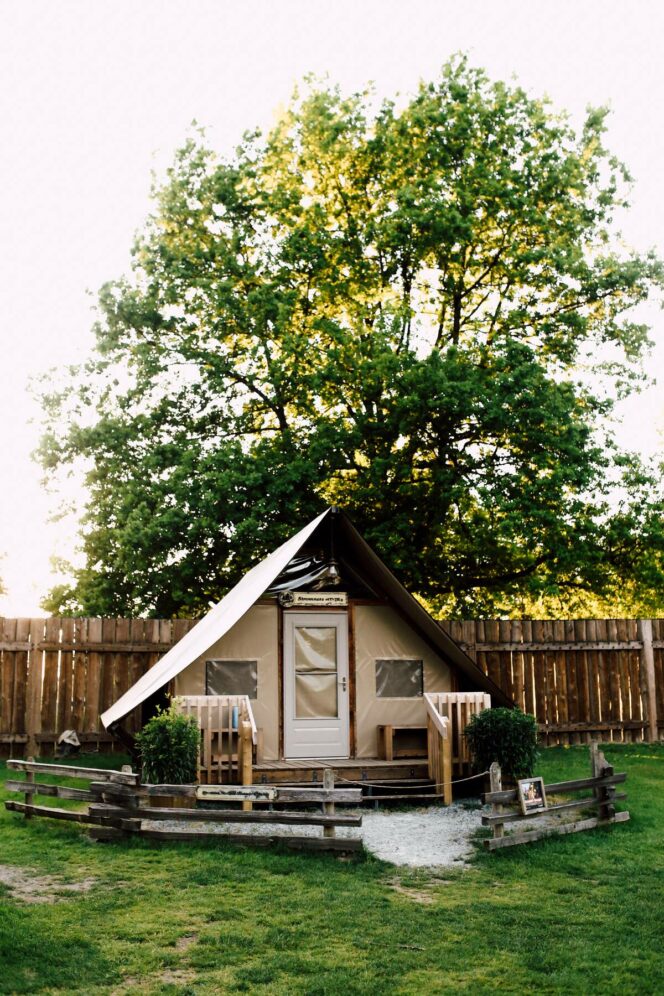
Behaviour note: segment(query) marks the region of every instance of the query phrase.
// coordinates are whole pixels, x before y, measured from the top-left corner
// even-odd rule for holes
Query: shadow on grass
[[[2,992],[29,993],[57,990],[80,992],[99,984],[119,981],[119,976],[109,960],[105,958],[98,945],[91,940],[87,932],[81,929],[72,929],[58,921],[61,916],[57,905],[31,908],[23,908],[6,902],[3,896],[0,901],[0,986]]]

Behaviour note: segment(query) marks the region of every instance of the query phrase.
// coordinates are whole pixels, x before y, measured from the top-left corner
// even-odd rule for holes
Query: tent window
[[[377,659],[375,663],[376,675],[376,697],[402,698],[421,697],[423,693],[423,661],[414,659]]]
[[[257,699],[257,660],[223,660],[215,659],[206,661],[206,695],[246,695],[251,699]]]

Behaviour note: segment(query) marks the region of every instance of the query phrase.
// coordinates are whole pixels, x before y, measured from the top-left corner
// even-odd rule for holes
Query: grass
[[[266,852],[225,845],[151,845],[143,841],[101,845],[92,843],[78,827],[37,819],[27,822],[3,809],[0,813],[1,862],[74,881],[93,876],[97,884],[87,893],[63,895],[54,905],[26,905],[0,889],[0,991],[8,993],[147,993],[209,994],[247,992],[290,994],[541,993],[664,993],[664,745],[606,745],[607,759],[628,774],[629,824],[477,856],[470,871],[435,874],[400,870],[371,859],[352,863],[325,856]],[[586,747],[546,750],[537,769],[547,781],[582,776],[589,770]]]

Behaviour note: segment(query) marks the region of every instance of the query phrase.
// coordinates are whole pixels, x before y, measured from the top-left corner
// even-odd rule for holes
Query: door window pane
[[[307,626],[294,628],[295,700],[295,714],[297,718],[334,718],[338,716],[337,690],[337,634],[336,627]]]
[[[295,660],[295,672],[308,671],[336,671],[337,667],[336,636],[336,627],[295,627],[294,634]]]
[[[295,674],[296,708],[296,718],[334,718],[338,717],[337,696],[337,679],[336,672],[332,673],[301,672]]]
[[[376,697],[391,697],[400,698],[421,697],[423,693],[423,661],[407,659],[377,659],[375,663],[376,671]]]

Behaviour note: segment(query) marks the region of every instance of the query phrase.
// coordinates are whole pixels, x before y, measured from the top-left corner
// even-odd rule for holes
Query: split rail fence
[[[629,820],[629,811],[616,811],[615,803],[627,799],[626,793],[616,791],[615,786],[626,781],[626,773],[615,773],[595,742],[590,746],[591,777],[545,785],[546,808],[525,813],[520,810],[517,788],[503,789],[500,765],[496,761],[490,766],[491,791],[483,796],[483,801],[492,805],[492,814],[482,816],[482,824],[491,828],[492,836],[484,841],[485,849],[492,850],[532,842],[547,837],[575,833]],[[581,814],[581,819],[567,820],[568,815]],[[561,801],[550,802],[553,796],[561,796]],[[574,793],[584,792],[581,797],[570,798]],[[591,809],[594,815],[587,815]]]
[[[472,621],[443,623],[445,629],[498,685],[526,711],[536,715],[544,744],[579,744],[596,739],[628,741],[654,740],[664,737],[664,620],[615,620],[519,621]],[[103,728],[98,717],[195,624],[195,620],[91,619],[5,619],[0,619],[0,753],[11,756],[49,753],[64,729],[76,729],[84,746],[115,751],[115,742]],[[137,711],[128,718],[127,727],[131,733],[141,725]]]
[[[225,840],[245,845],[264,846],[275,844],[297,850],[333,851],[347,853],[363,850],[362,839],[356,836],[337,836],[336,828],[361,828],[362,816],[358,813],[336,811],[336,804],[360,806],[362,797],[362,788],[335,788],[333,770],[325,769],[323,784],[306,788],[287,786],[239,786],[159,785],[141,784],[139,775],[126,766],[120,771],[11,759],[6,763],[11,770],[24,773],[24,780],[8,780],[5,784],[9,791],[23,794],[25,801],[7,800],[4,807],[29,819],[37,817],[88,825],[90,837],[99,841],[110,841],[136,835],[154,840]],[[35,795],[88,803],[87,809],[69,809],[35,804]],[[87,780],[87,788],[78,788],[52,782],[53,776]],[[274,826],[322,828],[322,833],[279,833]],[[252,824],[260,827],[263,832],[247,833]],[[217,829],[203,830],[200,825],[217,825]],[[36,781],[44,774],[50,781]],[[312,805],[320,807],[317,812],[310,809]]]

